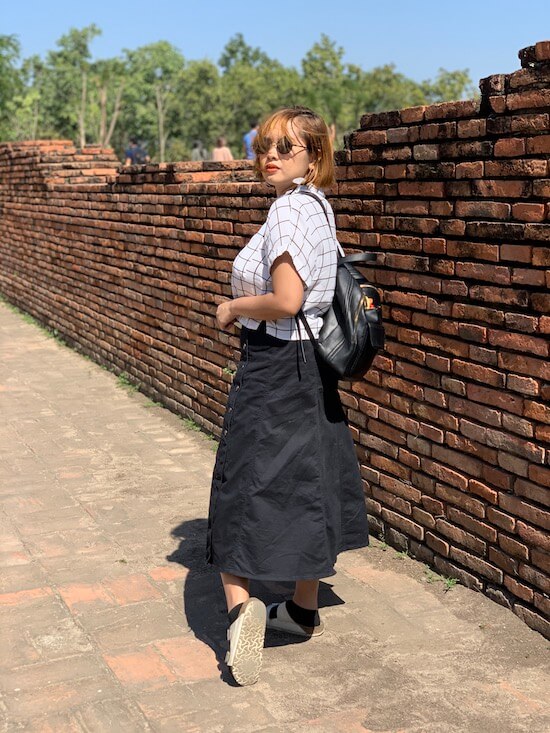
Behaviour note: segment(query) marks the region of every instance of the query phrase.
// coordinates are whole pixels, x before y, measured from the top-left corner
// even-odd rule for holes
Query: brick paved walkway
[[[276,633],[267,637],[262,680],[251,688],[234,687],[223,668],[225,614],[219,577],[203,564],[203,550],[210,474],[214,457],[212,441],[185,428],[179,418],[118,386],[116,377],[58,343],[0,303],[0,459],[2,507],[0,518],[1,610],[0,731],[101,732],[170,731],[188,733],[216,732],[313,733],[436,733],[541,733],[549,729],[548,643],[508,611],[480,595],[459,586],[445,593],[444,583],[422,565],[375,541],[371,548],[341,555],[336,576],[322,586],[323,613],[328,629],[324,636],[303,644]],[[282,597],[286,586],[256,584],[254,591],[268,601]]]

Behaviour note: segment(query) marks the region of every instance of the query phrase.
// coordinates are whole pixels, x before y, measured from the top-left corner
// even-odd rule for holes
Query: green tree
[[[242,33],[236,33],[228,42],[223,50],[218,63],[224,74],[236,65],[241,64],[248,67],[257,68],[267,65],[271,62],[270,58],[260,49],[249,46],[245,41]]]
[[[260,50],[247,45],[240,33],[229,41],[221,55],[219,62],[222,69],[220,103],[225,122],[224,131],[234,149],[235,157],[242,157],[242,136],[248,129],[252,120],[260,119],[268,113],[279,107],[302,102],[302,82],[296,69],[286,67]]]
[[[161,41],[131,50],[126,50],[127,66],[127,83],[125,95],[125,110],[124,121],[127,130],[134,128],[132,134],[151,142],[152,153],[156,153],[160,162],[164,162],[168,140],[173,132],[177,103],[177,91],[185,64],[184,57],[178,49],[166,41]]]
[[[62,36],[57,43],[58,50],[48,52],[45,63],[42,87],[43,91],[43,101],[44,127],[53,131],[57,134],[78,141],[81,147],[86,144],[86,131],[88,96],[88,79],[91,55],[89,43],[102,32],[94,23],[82,29],[71,28],[68,33]]]
[[[221,83],[218,67],[209,60],[190,61],[180,74],[176,91],[177,99],[172,119],[174,128],[173,135],[168,152],[171,160],[189,158],[193,141],[198,140],[208,147],[212,145],[216,137],[225,132],[224,110],[220,106],[221,92]]]
[[[89,73],[90,81],[88,118],[92,140],[105,148],[110,145],[123,105],[123,95],[126,78],[126,71],[124,62],[120,59],[112,59],[100,60],[91,65]]]
[[[471,98],[475,96],[477,92],[470,78],[468,69],[451,71],[439,68],[437,77],[432,81],[424,81],[420,86],[424,94],[425,102],[429,104],[439,102],[460,100],[466,98]]]
[[[220,56],[218,66],[206,59],[186,62],[180,51],[164,40],[125,52],[123,57],[91,61],[90,44],[101,31],[93,24],[81,29],[72,28],[57,41],[57,48],[47,53],[45,61],[34,55],[19,64],[19,43],[14,36],[0,36],[0,138],[17,139],[51,136],[69,138],[83,145],[88,141],[114,146],[121,155],[130,135],[140,138],[160,161],[188,157],[193,140],[198,139],[210,147],[218,135],[225,134],[236,157],[242,154],[242,137],[250,122],[282,106],[307,104],[320,113],[341,132],[355,130],[362,114],[463,98],[475,92],[467,70],[440,70],[435,78],[418,83],[398,72],[391,63],[368,70],[343,62],[344,50],[324,34],[303,57],[300,70],[282,65],[259,48],[248,45],[241,33],[230,38]]]
[[[321,38],[306,54],[302,62],[305,101],[326,119],[328,123],[341,127],[344,123],[346,96],[345,73],[343,60],[344,48],[338,47],[327,35],[322,34]]]
[[[0,35],[0,140],[9,137],[13,108],[12,101],[17,95],[21,93],[23,86],[23,82],[20,71],[18,67],[20,52],[20,43],[14,35]]]

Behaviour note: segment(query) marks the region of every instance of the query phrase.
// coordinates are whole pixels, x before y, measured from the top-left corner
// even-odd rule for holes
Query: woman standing
[[[358,462],[337,389],[337,376],[317,358],[310,340],[302,333],[295,317],[301,307],[315,336],[319,334],[323,315],[331,304],[335,287],[337,247],[333,212],[321,189],[334,183],[333,152],[328,126],[317,114],[304,107],[279,109],[263,122],[254,141],[256,173],[275,189],[277,198],[271,206],[265,223],[235,258],[232,274],[232,297],[217,308],[217,324],[224,330],[236,321],[241,322],[241,359],[231,388],[213,475],[207,538],[207,561],[219,568],[227,602],[229,651],[226,659],[236,681],[242,685],[255,683],[259,675],[266,626],[307,637],[320,635],[324,629],[318,613],[319,579],[333,575],[337,553],[369,544],[366,512]],[[293,599],[266,608],[260,600],[249,596],[249,580],[293,580],[296,584]]]
[[[222,137],[217,138],[216,145],[212,151],[212,160],[218,162],[231,161],[233,160],[233,156],[230,149],[227,146],[227,142],[225,137],[221,136]]]

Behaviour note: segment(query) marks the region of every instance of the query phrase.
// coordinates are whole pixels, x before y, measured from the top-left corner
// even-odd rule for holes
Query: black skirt
[[[338,552],[368,545],[368,529],[365,501],[357,458],[338,392],[336,376],[317,359],[311,341],[283,341],[267,335],[263,323],[256,332],[243,327],[241,334],[241,358],[229,395],[221,439],[217,453],[212,482],[207,535],[207,561],[227,573],[262,580],[316,579],[332,576]]]

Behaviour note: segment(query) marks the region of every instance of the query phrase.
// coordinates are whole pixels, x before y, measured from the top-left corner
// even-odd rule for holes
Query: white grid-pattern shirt
[[[264,295],[273,291],[270,269],[277,258],[287,251],[292,258],[293,263],[305,286],[302,309],[315,337],[317,337],[323,322],[323,315],[332,303],[335,287],[338,246],[332,208],[321,191],[311,185],[301,185],[278,198],[270,207],[266,222],[234,259],[231,282],[233,297]],[[300,336],[294,317],[288,317],[266,322],[266,333],[281,340],[298,340]],[[259,327],[260,321],[239,315],[238,321],[247,328],[255,330]],[[309,190],[322,200],[321,204],[310,196],[301,192]],[[321,205],[326,209],[330,222],[329,226]],[[301,324],[302,337],[307,337],[305,330]]]

